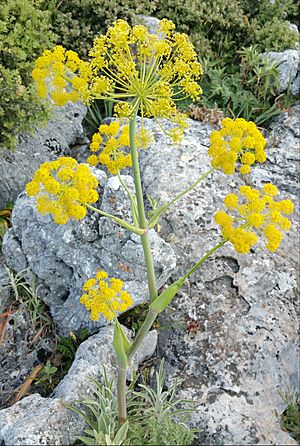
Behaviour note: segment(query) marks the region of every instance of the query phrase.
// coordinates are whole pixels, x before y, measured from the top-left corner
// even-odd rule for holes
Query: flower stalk
[[[141,183],[140,171],[139,167],[138,158],[138,152],[136,148],[135,142],[136,126],[136,113],[131,119],[129,123],[130,151],[132,159],[132,164],[137,204],[137,210],[139,226],[143,230],[147,229],[147,221],[145,215],[143,195]],[[149,239],[148,233],[147,231],[141,234],[141,239],[144,252],[147,274],[149,293],[151,302],[157,297],[157,292],[154,269],[153,261]]]
[[[121,367],[118,367],[117,389],[118,402],[119,424],[121,425],[125,423],[127,419],[126,395],[126,369],[122,369]]]

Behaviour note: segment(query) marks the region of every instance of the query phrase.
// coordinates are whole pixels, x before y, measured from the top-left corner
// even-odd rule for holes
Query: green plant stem
[[[220,243],[208,251],[189,271],[185,274],[184,279],[188,279],[206,259],[214,252],[225,244],[228,240],[229,239],[223,239]]]
[[[139,227],[145,230],[147,227],[147,221],[145,216],[143,196],[140,174],[138,159],[138,153],[135,144],[136,120],[136,114],[129,122],[130,150],[131,154],[135,188],[136,194],[138,217]],[[148,286],[150,298],[150,301],[153,301],[157,296],[157,292],[154,269],[153,261],[149,239],[147,231],[140,235],[144,252],[146,266],[147,272]]]
[[[121,369],[123,368],[118,367],[117,389],[118,399],[118,406],[119,422],[120,424],[124,424],[127,418],[126,399],[126,369]]]
[[[158,313],[154,312],[151,310],[149,310],[145,320],[132,343],[130,348],[127,354],[128,362],[130,363],[132,359],[132,358],[138,349],[142,342],[145,337],[149,331],[158,314]]]
[[[211,173],[216,169],[212,168],[198,178],[193,184],[177,195],[171,200],[167,203],[160,207],[155,215],[151,218],[150,223],[150,227],[152,227],[153,223],[156,224],[157,220],[162,213],[169,209],[171,205],[172,205],[192,190],[203,180]]]
[[[138,332],[137,335],[132,343],[130,348],[127,354],[129,364],[133,356],[136,352],[144,338],[146,336],[150,329],[158,314],[159,313],[152,311],[150,308],[149,311],[144,322],[142,326]],[[190,275],[194,273],[199,266],[214,252],[226,243],[229,240],[224,239],[217,245],[208,251],[185,275],[183,278],[186,280]]]
[[[124,182],[120,174],[120,172],[118,169],[117,173],[119,180],[127,194],[128,198],[130,199],[131,205],[132,215],[134,223],[135,226],[139,226],[138,219],[137,207],[136,205],[135,198],[130,192],[128,188]]]
[[[88,204],[85,204],[86,207],[91,210],[98,213],[103,216],[110,218],[123,227],[136,234],[141,236],[142,235],[145,233],[145,230],[143,230],[137,227],[132,225],[125,221],[117,217],[105,212],[98,209]]]

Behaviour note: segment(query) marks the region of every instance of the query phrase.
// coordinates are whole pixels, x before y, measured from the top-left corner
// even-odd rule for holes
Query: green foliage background
[[[297,3],[293,0],[220,0],[155,0],[0,0],[0,146],[14,148],[18,133],[32,129],[34,124],[39,125],[47,118],[47,111],[35,93],[33,83],[30,75],[34,60],[47,48],[51,49],[54,44],[61,44],[67,48],[77,51],[82,58],[87,58],[89,49],[95,36],[106,31],[107,27],[118,18],[127,19],[132,25],[139,14],[150,15],[160,18],[166,17],[174,21],[179,31],[187,33],[191,38],[205,68],[205,74],[201,81],[205,91],[201,106],[222,108],[229,116],[240,116],[260,122],[265,122],[279,110],[275,101],[278,95],[273,67],[263,61],[259,53],[266,51],[281,51],[288,48],[294,48],[297,43],[297,33],[290,29],[288,21],[297,22]],[[260,81],[262,91],[255,91],[253,78],[260,69],[266,73]],[[241,54],[240,50],[250,48],[252,52]],[[245,79],[245,64],[248,64],[247,72],[250,77]]]
[[[18,133],[30,130],[35,122],[40,122],[46,119],[47,115],[45,107],[38,98],[33,87],[31,72],[34,61],[40,54],[42,49],[52,46],[58,37],[53,33],[49,13],[36,9],[32,0],[1,0],[0,5],[0,129],[0,146],[14,148]]]

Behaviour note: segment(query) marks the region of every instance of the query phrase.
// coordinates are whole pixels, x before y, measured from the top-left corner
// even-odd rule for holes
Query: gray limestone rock
[[[104,380],[103,366],[105,368],[109,379],[116,378],[116,364],[112,346],[113,332],[113,326],[103,328],[80,345],[77,351],[75,359],[67,375],[55,390],[52,398],[44,398],[37,394],[33,394],[25,398],[11,407],[0,411],[0,440],[7,446],[11,446],[19,444],[26,445],[62,445],[73,444],[77,436],[83,433],[84,424],[83,419],[66,407],[63,402],[71,403],[77,399],[81,399],[87,396],[92,396],[94,387],[91,378],[103,384]],[[152,331],[147,336],[133,359],[133,364],[132,368],[136,369],[140,362],[153,354],[155,350],[157,337],[156,332]],[[123,327],[127,335],[131,334]]]
[[[290,91],[293,95],[297,95],[300,91],[300,57],[299,48],[295,49],[289,49],[282,52],[271,52],[267,53],[269,56],[271,61],[278,63],[279,83],[279,92],[281,93],[287,90],[290,85]]]
[[[160,20],[154,17],[143,15],[139,15],[135,18],[138,23],[143,25],[146,26],[150,34],[159,34],[159,22]]]
[[[131,294],[135,305],[145,302],[148,297],[146,271],[141,243],[139,237],[129,232],[105,217],[101,217],[95,212],[90,214],[81,222],[70,221],[65,225],[56,225],[50,216],[41,216],[35,209],[35,198],[30,198],[24,193],[19,196],[13,211],[13,228],[7,232],[3,242],[3,252],[9,265],[18,272],[28,267],[35,273],[41,285],[40,295],[50,308],[51,313],[61,332],[66,334],[71,330],[76,330],[85,327],[93,331],[98,327],[104,326],[106,322],[103,318],[96,322],[92,322],[84,306],[79,302],[84,282],[100,269],[107,271],[110,277],[118,277],[124,281],[126,290]],[[93,169],[99,180],[100,209],[130,221],[130,202],[118,178],[112,177],[106,181],[106,175],[102,170]],[[165,283],[175,268],[175,256],[171,247],[157,235],[156,231],[150,230],[149,237],[155,260],[154,264],[159,288]],[[130,191],[133,189],[133,179],[129,176],[122,176]]]
[[[3,262],[2,262],[0,257],[0,314],[7,308],[10,302],[9,278],[8,274]]]
[[[185,272],[211,248],[220,241],[220,233],[213,219],[216,210],[222,208],[224,196],[246,183],[259,187],[269,180],[277,184],[281,198],[290,197],[296,206],[292,230],[285,237],[279,250],[273,254],[266,251],[261,241],[249,255],[238,255],[230,245],[223,246],[193,275],[163,315],[160,322],[162,327],[159,338],[159,354],[165,357],[170,376],[176,375],[183,379],[182,396],[196,400],[199,404],[200,411],[193,415],[192,424],[203,431],[199,434],[198,444],[297,444],[288,434],[282,431],[273,411],[282,412],[285,407],[277,391],[291,389],[299,384],[299,340],[297,332],[299,326],[296,313],[299,279],[299,235],[297,221],[299,221],[298,190],[299,131],[296,125],[298,107],[274,121],[268,142],[266,163],[255,165],[251,174],[243,179],[238,175],[230,177],[215,171],[195,189],[174,205],[161,221],[161,236],[173,246],[177,257],[177,274],[172,276],[173,280]],[[207,151],[212,126],[191,121],[182,145],[174,148],[151,121],[147,121],[147,127],[154,131],[156,141],[149,150],[141,153],[140,159],[142,179],[146,193],[165,202],[169,200],[194,181],[210,167]]]
[[[169,378],[176,375],[183,379],[181,390],[182,396],[196,400],[200,410],[191,417],[191,424],[200,429],[197,444],[297,444],[288,434],[282,431],[273,411],[282,412],[285,408],[278,392],[291,389],[299,383],[299,354],[297,309],[299,257],[299,233],[295,222],[292,229],[285,237],[280,249],[274,254],[266,252],[261,241],[248,255],[237,254],[228,243],[215,253],[190,279],[161,318],[161,329],[159,339],[159,354],[165,357]],[[138,238],[93,214],[80,224],[70,223],[62,228],[54,225],[50,217],[37,216],[31,199],[22,194],[16,205],[13,217],[13,228],[4,239],[4,251],[7,261],[21,268],[28,265],[39,276],[48,292],[44,298],[49,304],[52,300],[52,311],[63,330],[79,328],[78,298],[82,282],[98,268],[102,267],[126,280],[135,299],[141,303],[146,285]],[[156,263],[155,267],[160,287],[170,278],[174,280],[189,268],[221,239],[213,217],[217,209],[222,208],[224,196],[246,183],[259,187],[266,182],[272,181],[278,186],[280,198],[290,197],[296,205],[294,222],[299,221],[298,191],[297,186],[298,174],[296,164],[299,159],[299,130],[297,126],[298,107],[294,107],[274,121],[268,140],[266,163],[255,165],[250,175],[241,179],[239,175],[230,177],[218,172],[213,173],[167,212],[160,221],[161,227],[159,234],[152,231],[150,237],[156,256],[160,257],[160,264]],[[190,120],[184,141],[179,147],[172,145],[152,120],[145,120],[145,125],[154,132],[155,142],[149,150],[140,152],[141,175],[145,194],[167,202],[211,167],[207,153],[212,126]],[[100,209],[128,218],[129,202],[116,178],[112,177],[107,182],[103,176]],[[75,394],[77,386],[72,387],[72,376],[78,376],[79,389],[86,378],[86,363],[79,350],[77,361],[72,368],[68,379],[56,389],[56,396],[67,396],[61,388],[70,388]],[[132,189],[132,178],[124,176],[127,186]],[[90,360],[92,374],[97,364]],[[109,352],[105,357],[109,366],[111,360]],[[103,329],[101,345],[105,344]],[[120,239],[116,242],[111,233]],[[82,263],[82,252],[86,253]]]
[[[82,121],[86,112],[86,107],[79,103],[69,103],[62,107],[55,107],[53,111],[53,117],[45,127],[39,128],[32,134],[21,134],[16,149],[12,151],[5,148],[0,148],[0,209],[5,207],[7,203],[14,202],[19,194],[42,162],[54,160],[60,154],[68,154],[70,145],[74,144],[83,137]]]

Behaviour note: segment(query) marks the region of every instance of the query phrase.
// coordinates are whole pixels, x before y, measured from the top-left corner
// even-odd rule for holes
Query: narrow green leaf
[[[120,428],[117,433],[114,439],[114,444],[118,446],[123,445],[121,444],[125,441],[127,434],[129,425],[128,420],[127,420]]]
[[[184,277],[179,279],[162,292],[151,304],[149,307],[153,312],[157,313],[161,313],[173,299],[185,281]]]
[[[114,329],[113,344],[117,358],[117,361],[120,368],[125,369],[128,367],[128,361],[126,351],[127,353],[129,346],[130,348],[130,344],[125,335],[118,321],[117,320]]]

